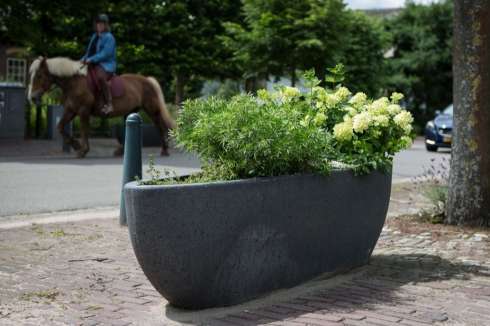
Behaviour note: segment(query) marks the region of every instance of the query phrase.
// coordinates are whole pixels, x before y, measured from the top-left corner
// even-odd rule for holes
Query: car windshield
[[[452,104],[448,106],[443,112],[443,114],[450,115],[452,116],[453,114],[453,106]]]

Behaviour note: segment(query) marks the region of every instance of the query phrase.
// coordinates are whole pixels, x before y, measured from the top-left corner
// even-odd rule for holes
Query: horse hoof
[[[118,157],[122,156],[124,154],[124,150],[121,146],[120,148],[118,148],[113,152],[113,156]]]
[[[162,149],[160,155],[163,156],[169,156],[169,153],[167,149]]]
[[[76,140],[75,140],[71,142],[72,147],[75,151],[79,151],[81,148],[81,147],[80,143]]]
[[[84,158],[88,152],[89,151],[78,151],[77,154],[77,158]]]

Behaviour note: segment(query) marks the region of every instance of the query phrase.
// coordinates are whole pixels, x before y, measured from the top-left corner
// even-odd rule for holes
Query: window
[[[20,83],[23,85],[27,84],[26,83],[26,59],[7,58],[7,81],[9,82],[13,82]]]

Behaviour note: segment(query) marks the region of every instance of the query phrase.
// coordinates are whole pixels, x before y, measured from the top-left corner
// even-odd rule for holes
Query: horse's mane
[[[59,77],[71,77],[77,75],[87,75],[87,68],[79,61],[75,61],[68,58],[63,57],[47,58],[46,62],[49,72],[53,75]],[[32,78],[39,68],[42,61],[42,56],[33,61],[30,67],[29,72]]]
[[[80,61],[75,61],[68,58],[63,57],[47,58],[46,62],[49,73],[55,76],[60,77],[71,77],[77,75],[87,75],[87,67],[83,65]],[[31,98],[32,86],[34,78],[42,62],[43,57],[39,57],[33,61],[29,69],[30,79],[28,90],[28,95],[29,99]]]

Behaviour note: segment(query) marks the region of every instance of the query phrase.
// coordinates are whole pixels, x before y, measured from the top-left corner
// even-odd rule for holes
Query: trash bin
[[[62,105],[48,105],[47,108],[47,128],[46,135],[47,139],[62,139],[62,135],[58,132],[57,126],[63,115],[63,109],[64,109]]]
[[[64,108],[62,105],[48,105],[47,110],[47,139],[59,140],[63,142],[63,136],[59,132],[57,128],[59,122],[63,116]],[[65,126],[65,132],[72,136],[72,122],[71,122]],[[70,146],[63,144],[63,152],[70,152]]]
[[[0,85],[0,138],[24,138],[25,126],[25,106],[26,102],[25,87],[18,83],[6,83],[2,82]]]

